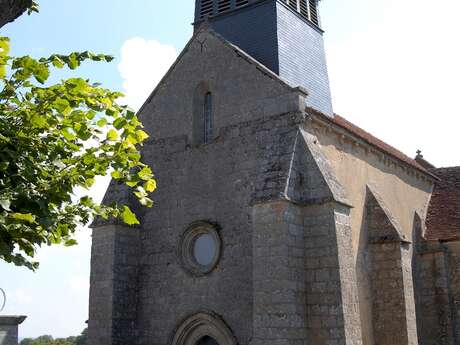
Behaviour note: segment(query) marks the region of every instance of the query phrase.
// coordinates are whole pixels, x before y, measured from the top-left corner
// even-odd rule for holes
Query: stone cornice
[[[4,316],[0,316],[0,325],[7,325],[16,326],[22,323],[28,317],[24,316],[10,316],[6,315]]]

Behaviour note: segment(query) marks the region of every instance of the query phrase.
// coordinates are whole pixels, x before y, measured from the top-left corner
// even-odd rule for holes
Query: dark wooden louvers
[[[233,8],[237,8],[245,6],[249,4],[249,0],[235,0],[234,5],[232,0],[217,0],[217,4],[215,5],[216,0],[201,0],[200,5],[200,19],[204,19],[206,17],[210,17],[214,15],[226,12],[233,9]]]
[[[317,7],[317,0],[284,0],[285,3],[291,8],[300,14],[304,18],[316,25],[319,26],[319,19]]]
[[[218,3],[218,13],[221,13],[227,11],[231,9],[231,1],[229,0],[219,0]]]
[[[214,14],[213,7],[213,0],[203,0],[201,1],[200,12],[200,18],[204,18],[210,16],[211,16]]]

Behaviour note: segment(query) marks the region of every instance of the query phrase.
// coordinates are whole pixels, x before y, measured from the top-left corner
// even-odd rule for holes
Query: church
[[[143,148],[144,161],[152,166],[159,184],[153,209],[140,208],[128,189],[112,180],[104,201],[128,203],[138,213],[141,225],[132,228],[115,221],[93,224],[89,316],[89,345],[460,345],[460,167],[436,168],[419,153],[414,160],[334,112],[330,92],[323,37],[317,0],[196,0],[194,35],[138,113],[151,138]]]

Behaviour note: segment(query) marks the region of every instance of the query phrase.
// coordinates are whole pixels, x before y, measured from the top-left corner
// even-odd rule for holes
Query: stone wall
[[[206,30],[202,30],[188,44],[165,78],[149,98],[141,110],[139,116],[145,126],[145,130],[156,138],[170,138],[191,135],[194,111],[193,102],[196,89],[199,85],[205,82],[213,96],[213,122],[215,130],[214,135],[218,136],[219,128],[225,127],[289,112],[304,110],[305,100],[305,94],[298,92],[280,79],[266,68],[253,60],[244,53],[226,42],[216,34]]]
[[[90,332],[94,337],[93,344],[111,344],[126,326],[128,330],[124,339],[129,344],[167,344],[183,320],[200,311],[209,311],[223,318],[241,344],[249,344],[253,335],[253,237],[252,202],[269,200],[283,196],[298,130],[298,120],[303,119],[302,112],[304,94],[275,79],[272,75],[211,33],[204,32],[192,40],[181,57],[141,111],[140,118],[155,139],[147,142],[143,152],[144,160],[152,166],[159,182],[154,208],[141,215],[141,220],[137,290],[133,287],[136,269],[118,272],[117,266],[123,267],[123,260],[114,264],[120,252],[114,246],[118,234],[112,229],[95,228],[93,242],[92,285],[90,307]],[[208,275],[196,277],[183,268],[178,253],[180,238],[190,224],[200,220],[219,224],[223,248],[218,266]],[[194,89],[205,80],[213,94],[214,138],[210,144],[198,146],[192,144],[193,130],[192,122]],[[112,183],[104,202],[120,201],[133,203],[122,186]],[[124,318],[115,310],[119,299],[122,306],[136,294],[139,303],[126,303],[130,306],[138,305],[136,312],[130,308]],[[129,338],[136,331],[130,327],[137,314],[138,337]],[[131,252],[130,246],[123,249]]]
[[[368,250],[370,293],[370,314],[372,318],[372,338],[376,345],[418,345],[416,316],[412,270],[412,256],[411,243],[406,240],[399,224],[392,214],[375,186],[368,186],[366,196],[366,228],[368,235],[368,245],[361,250]]]
[[[295,114],[289,113],[221,128],[215,141],[207,146],[192,147],[187,136],[163,139],[151,142],[146,149],[144,155],[147,162],[152,162],[160,184],[156,196],[156,207],[145,215],[142,222],[141,239],[141,255],[139,295],[140,300],[139,315],[140,344],[165,344],[183,319],[200,310],[208,310],[220,315],[234,332],[240,344],[247,344],[253,336],[253,242],[253,220],[251,203],[255,200],[268,200],[279,197],[284,190],[297,131]],[[210,221],[219,225],[223,246],[222,256],[216,269],[208,275],[199,278],[189,274],[182,266],[177,254],[178,244],[183,233],[189,225],[198,220]],[[180,198],[171,197],[180,194]]]
[[[295,345],[303,345],[307,336],[307,321],[306,280],[305,259],[305,235],[302,208],[287,202],[274,202],[265,204],[256,204],[253,209],[253,247],[254,311],[253,327],[254,331],[252,345],[274,345],[278,344]]]
[[[0,345],[17,345],[18,343],[18,326],[16,325],[1,325],[0,323]],[[1,323],[1,318],[0,321]]]
[[[118,225],[109,225],[95,228],[93,232],[90,287],[88,338],[88,345],[125,345],[136,344],[137,334],[137,299],[138,295],[137,286],[138,272],[139,234],[137,229]]]
[[[214,315],[230,329],[240,345],[303,345],[307,342],[318,345],[362,345],[362,336],[353,244],[362,224],[356,217],[365,214],[366,168],[381,191],[393,181],[372,162],[343,156],[336,147],[320,145],[327,140],[313,136],[314,124],[305,120],[305,94],[287,85],[261,66],[211,32],[203,31],[195,37],[141,110],[140,117],[152,136],[143,149],[144,160],[152,167],[159,182],[154,208],[140,213],[142,226],[137,229],[126,229],[117,224],[100,226],[94,230],[89,325],[90,345],[169,345],[179,327],[194,314]],[[372,193],[374,199],[367,210],[366,227],[370,229],[367,249],[369,260],[372,329],[377,345],[417,345],[410,251],[403,227],[396,221],[402,217],[405,225],[412,223],[403,217],[411,210],[393,213],[395,199],[390,198],[391,210],[382,204],[382,199]],[[197,220],[217,224],[223,250],[217,265],[208,275],[197,276],[182,267],[179,245],[185,230]],[[207,145],[197,145],[192,141],[195,89],[204,81],[213,96],[213,138]],[[430,186],[429,182],[397,176],[397,196],[409,194],[416,202],[411,207],[423,209]],[[124,201],[137,208],[123,186],[112,183],[105,202]],[[355,177],[355,165],[365,166],[358,180],[342,189],[343,182]],[[347,195],[358,202],[358,212],[346,199]]]
[[[323,160],[321,170],[315,157],[310,151],[310,159],[295,159],[296,155],[308,155],[295,150],[309,150],[308,145],[298,146],[298,140],[303,140],[306,134],[300,135],[299,122],[303,118],[301,113],[287,113],[220,128],[216,138],[211,144],[197,147],[191,145],[189,135],[148,141],[144,154],[145,162],[152,163],[160,183],[156,196],[156,206],[142,216],[140,234],[137,324],[138,322],[138,344],[167,344],[184,319],[200,311],[209,311],[221,317],[233,332],[240,344],[282,344],[299,345],[309,340],[319,345],[333,344],[358,345],[362,344],[358,312],[356,282],[350,238],[349,207],[333,201],[330,188],[331,175],[326,183],[321,172],[326,168]],[[178,252],[180,238],[187,227],[199,219],[219,224],[223,247],[222,256],[216,269],[208,275],[198,277],[190,274],[182,267]],[[298,170],[307,169],[314,171],[303,185],[307,192],[299,193],[302,206],[288,201],[287,192],[294,162]],[[120,284],[127,298],[128,279]],[[125,194],[112,192],[108,196],[125,198]],[[95,246],[93,251],[101,255],[105,251]],[[111,238],[94,240],[111,243]],[[101,272],[96,277],[103,279],[105,273]],[[118,327],[112,327],[112,334],[116,334]],[[123,325],[121,321],[114,318],[114,322]],[[321,201],[326,204],[314,205]]]
[[[372,271],[371,275],[373,306],[373,327],[375,343],[381,345],[414,345],[418,344],[417,335],[416,320],[410,261],[410,252],[408,244],[402,245],[398,242],[390,242],[388,243],[377,243],[371,244],[370,248],[372,260]]]
[[[453,338],[456,345],[460,343],[460,323],[459,325],[460,317],[460,243],[456,242],[451,242],[443,245],[443,247],[445,254],[445,262],[448,275],[448,285],[450,297],[450,305],[452,329]]]
[[[414,271],[415,293],[416,299],[417,315],[418,337],[420,345],[453,345],[458,343],[454,339],[451,316],[448,276],[446,269],[445,253],[439,245],[432,245],[419,248],[415,256]]]
[[[350,239],[349,208],[332,204],[310,206],[305,209],[304,214],[306,257],[306,274],[307,288],[306,292],[307,306],[307,330],[309,343],[321,345],[331,344],[344,345],[357,345],[362,344],[358,305],[358,293]]]
[[[307,343],[322,345],[330,344],[357,345],[362,344],[358,309],[357,290],[349,234],[348,211],[342,206],[332,204],[306,206],[302,207],[286,202],[274,202],[255,205],[253,210],[254,230],[253,240],[254,256],[254,334],[253,343],[262,345],[277,344],[299,345]]]
[[[342,128],[333,128],[328,124],[322,124],[314,118],[311,126],[312,132],[317,137],[322,150],[328,159],[353,207],[351,211],[351,223],[354,254],[357,258],[360,245],[365,239],[361,240],[365,221],[366,185],[370,183],[377,187],[391,214],[400,225],[402,232],[408,240],[412,238],[414,213],[419,212],[421,216],[425,218],[433,186],[433,182],[420,174],[414,169],[398,163],[380,151],[358,139],[353,140]]]

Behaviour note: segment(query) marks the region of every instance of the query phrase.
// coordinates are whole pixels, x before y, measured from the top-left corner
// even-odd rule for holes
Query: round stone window
[[[195,222],[187,228],[182,237],[180,245],[180,258],[185,269],[191,273],[198,276],[210,273],[216,266],[220,258],[221,246],[221,240],[215,225],[205,222]]]

